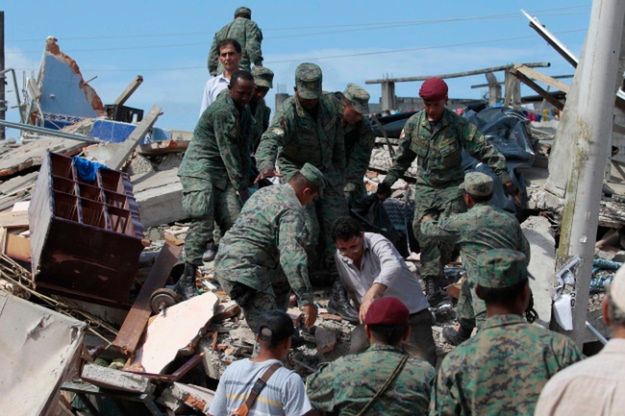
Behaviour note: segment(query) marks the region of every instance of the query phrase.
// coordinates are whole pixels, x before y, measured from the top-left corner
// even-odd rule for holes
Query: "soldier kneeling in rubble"
[[[427,415],[432,383],[435,376],[435,369],[421,358],[411,357],[403,352],[400,346],[401,341],[408,338],[410,331],[410,314],[408,309],[397,297],[384,297],[374,301],[368,309],[364,321],[367,336],[372,346],[364,352],[345,356],[323,366],[308,378],[306,391],[310,401],[315,409],[338,415]]]
[[[303,306],[306,327],[312,326],[316,320],[317,309],[313,302],[312,289],[308,274],[308,258],[305,248],[307,235],[304,216],[304,206],[311,203],[322,193],[326,183],[323,174],[313,165],[306,163],[300,170],[294,173],[288,183],[261,188],[248,200],[235,223],[222,239],[215,261],[215,275],[222,287],[243,310],[247,323],[254,332],[258,330],[262,313],[276,309],[286,310],[291,290],[296,294],[299,304]]]
[[[284,415],[301,416],[307,414],[313,409],[306,395],[303,381],[298,374],[283,367],[282,363],[286,358],[291,346],[292,337],[295,332],[292,320],[286,313],[279,311],[270,311],[262,316],[257,334],[257,340],[260,347],[259,353],[254,359],[242,359],[231,364],[226,370],[221,378],[213,400],[208,411],[208,415]]]

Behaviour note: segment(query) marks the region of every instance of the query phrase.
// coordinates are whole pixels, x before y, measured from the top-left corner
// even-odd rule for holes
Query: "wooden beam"
[[[518,65],[513,68],[513,72],[517,71],[523,73],[527,77],[544,83],[558,90],[568,93],[570,88],[570,86],[554,78],[528,67],[524,65]]]
[[[143,78],[141,75],[137,75],[120,95],[114,102],[114,105],[122,106],[134,92],[143,82]]]
[[[535,91],[548,102],[560,110],[564,109],[564,104],[557,100],[552,95],[537,84],[531,79],[521,72],[511,69],[510,73]]]
[[[12,228],[21,227],[28,227],[29,223],[28,216],[28,211],[5,211],[0,213],[0,227]]]

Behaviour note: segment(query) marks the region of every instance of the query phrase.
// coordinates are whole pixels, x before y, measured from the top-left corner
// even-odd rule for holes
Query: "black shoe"
[[[443,338],[452,345],[456,346],[468,339],[469,339],[473,330],[473,326],[466,323],[460,320],[460,324],[458,329],[456,329],[452,326],[445,326],[442,331]]]
[[[435,307],[441,303],[446,299],[447,295],[444,288],[444,279],[440,278],[424,278],[426,289],[426,297],[431,307]]]
[[[329,312],[340,316],[347,321],[351,323],[358,324],[359,322],[359,315],[357,310],[353,307],[341,282],[337,279],[333,284],[327,308]]]
[[[189,263],[185,263],[184,271],[180,278],[174,287],[174,291],[180,295],[186,300],[196,295],[197,291],[195,283],[195,277],[197,266]]]
[[[202,259],[205,262],[210,262],[214,260],[217,253],[217,247],[213,241],[210,241],[207,245],[206,250],[203,254]]]

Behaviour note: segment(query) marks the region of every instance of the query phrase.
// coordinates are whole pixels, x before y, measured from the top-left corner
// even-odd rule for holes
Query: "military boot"
[[[197,268],[198,267],[190,263],[185,263],[185,265],[183,273],[174,287],[175,292],[181,295],[185,300],[191,298],[197,294],[195,283],[195,277]]]
[[[425,283],[426,289],[425,287],[426,297],[431,307],[434,307],[441,303],[445,298],[443,291],[443,287],[441,286],[440,279],[436,277],[431,277],[423,279]]]
[[[456,346],[470,338],[472,332],[475,324],[472,320],[464,319],[460,319],[458,329],[457,329],[452,326],[445,326],[442,331],[443,338],[452,345]]]
[[[327,308],[329,312],[340,316],[347,321],[355,324],[359,324],[359,315],[357,310],[352,305],[345,289],[337,277],[333,284]]]
[[[202,260],[205,262],[209,262],[213,261],[216,256],[217,251],[217,247],[215,243],[211,241],[207,244],[205,252],[203,253]]]

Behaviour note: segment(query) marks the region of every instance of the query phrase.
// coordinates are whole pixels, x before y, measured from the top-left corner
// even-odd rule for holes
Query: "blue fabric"
[[[80,157],[73,157],[73,162],[77,172],[80,179],[87,182],[95,182],[96,178],[96,172],[102,168],[106,169],[107,167],[101,163],[90,161],[84,158]]]

